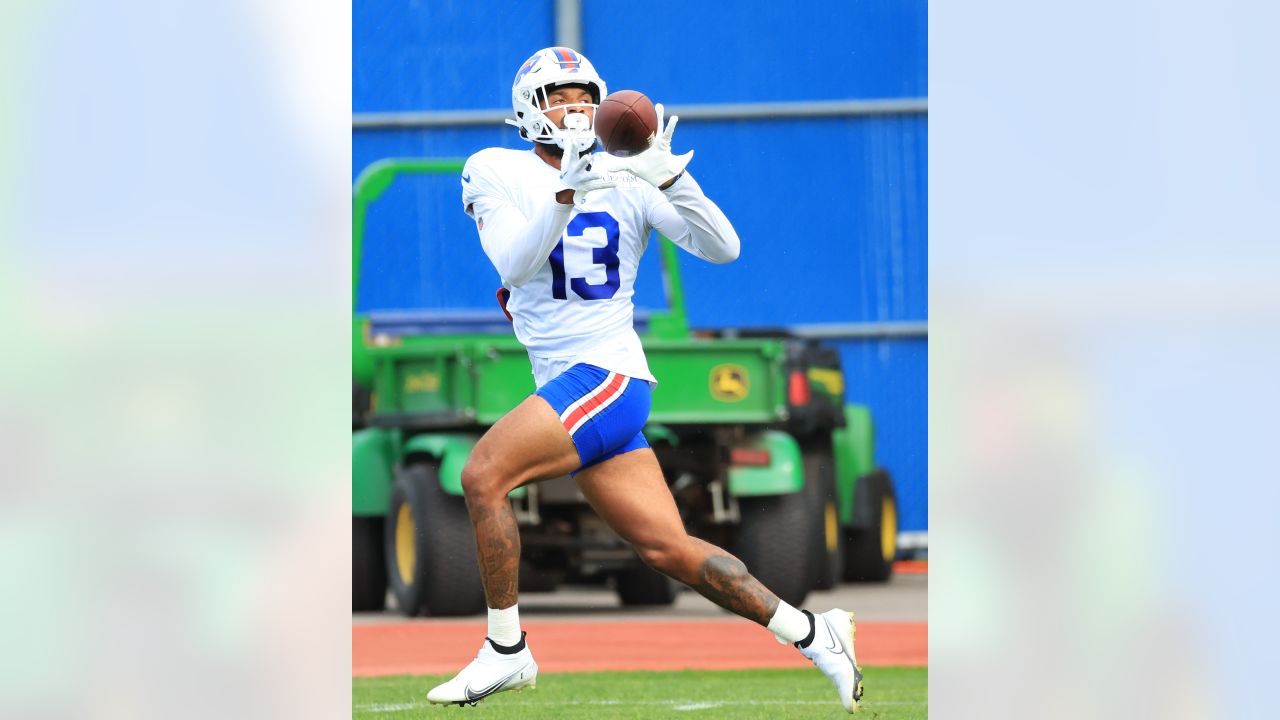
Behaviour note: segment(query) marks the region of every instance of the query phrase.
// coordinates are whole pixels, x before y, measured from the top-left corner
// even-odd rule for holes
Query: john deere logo
[[[749,391],[749,383],[747,371],[743,366],[727,364],[716,366],[711,370],[710,379],[710,390],[713,398],[720,401],[729,402],[739,401],[746,397]]]
[[[412,374],[405,375],[404,386],[405,393],[420,393],[425,392],[430,393],[438,391],[440,384],[440,377],[438,373],[428,371]]]

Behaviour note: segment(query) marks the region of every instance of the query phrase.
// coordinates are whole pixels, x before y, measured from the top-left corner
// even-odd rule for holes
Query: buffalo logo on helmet
[[[535,54],[527,60],[525,62],[518,71],[515,80],[515,84],[518,84],[523,77],[533,68],[540,56],[539,54]]]
[[[571,49],[560,47],[556,47],[551,50],[555,60],[565,71],[575,72],[580,68],[581,60],[579,56]]]
[[[550,56],[559,66],[562,70],[569,72],[578,72],[581,68],[582,58],[572,49],[562,47],[550,48]],[[523,77],[534,70],[545,51],[540,51],[525,61],[518,71],[515,78],[515,84],[519,84]]]

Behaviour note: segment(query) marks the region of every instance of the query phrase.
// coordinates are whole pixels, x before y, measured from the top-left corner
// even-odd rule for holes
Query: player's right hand
[[[682,155],[674,155],[672,151],[672,140],[679,116],[673,116],[664,124],[664,106],[660,103],[655,105],[658,131],[654,140],[648,149],[632,157],[613,159],[610,169],[626,170],[654,186],[660,188],[684,172],[694,154],[692,150]]]
[[[581,204],[585,202],[587,192],[614,187],[617,183],[615,179],[611,179],[594,167],[593,162],[593,155],[589,153],[580,155],[574,152],[566,151],[562,161],[560,178],[566,188],[574,190],[574,204]]]

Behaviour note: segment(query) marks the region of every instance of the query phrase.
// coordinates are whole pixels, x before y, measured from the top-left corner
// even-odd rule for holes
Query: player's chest
[[[550,276],[552,295],[555,300],[581,299],[587,301],[612,299],[621,288],[629,287],[633,283],[639,260],[644,251],[644,245],[636,219],[615,209],[587,206],[573,214],[560,240],[548,256],[546,270]]]

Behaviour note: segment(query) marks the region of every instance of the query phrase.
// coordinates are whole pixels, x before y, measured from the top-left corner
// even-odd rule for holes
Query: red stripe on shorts
[[[625,379],[624,375],[615,373],[612,381],[595,395],[581,405],[563,420],[564,428],[571,433],[574,426],[579,420],[593,410],[606,402],[615,395]]]

